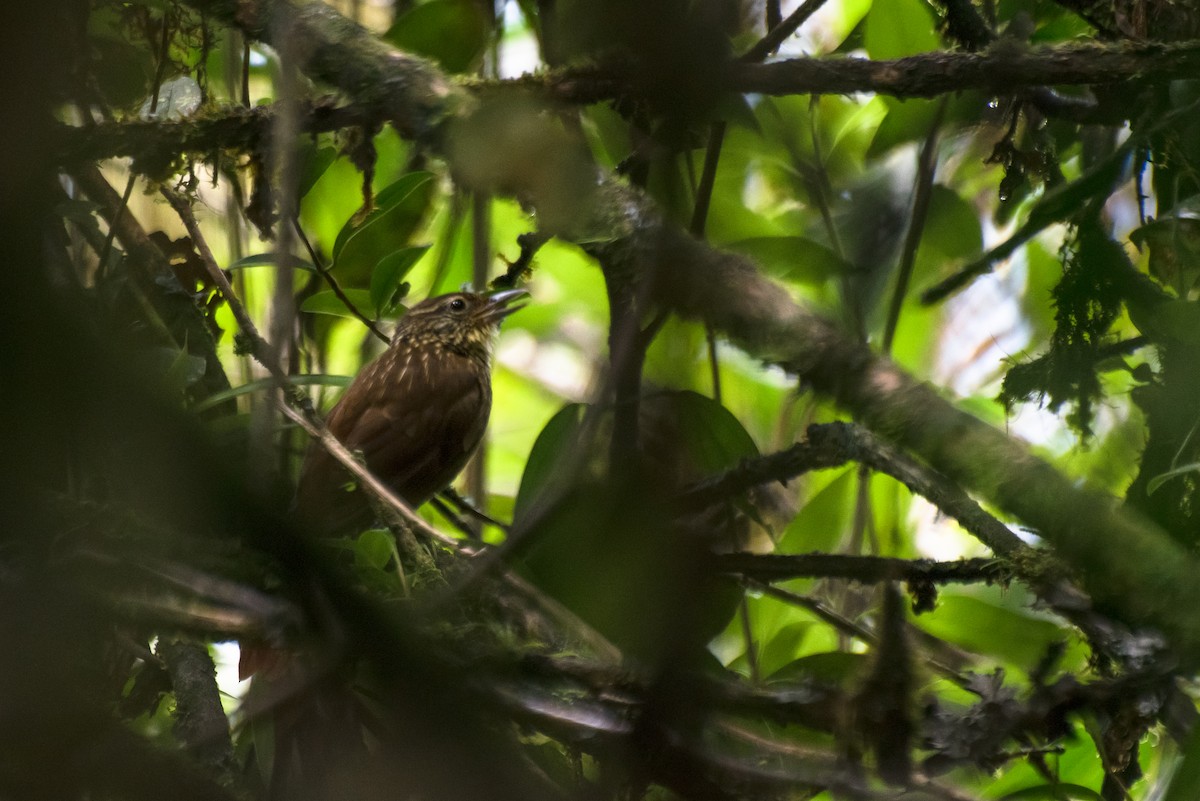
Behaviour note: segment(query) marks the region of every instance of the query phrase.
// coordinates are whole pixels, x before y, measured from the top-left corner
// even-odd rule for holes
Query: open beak
[[[510,305],[515,301],[529,297],[530,293],[524,289],[509,289],[488,294],[488,303],[485,309],[486,319],[490,322],[497,322],[524,307],[525,304],[515,305]]]

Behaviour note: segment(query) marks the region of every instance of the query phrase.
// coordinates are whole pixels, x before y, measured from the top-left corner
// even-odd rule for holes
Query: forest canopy
[[[1200,743],[1195,732],[1200,613],[1200,11],[1182,0],[504,0],[49,0],[2,11],[5,70],[0,165],[9,253],[0,356],[6,428],[0,511],[0,795],[37,798],[370,799],[1193,799],[1200,795]]]

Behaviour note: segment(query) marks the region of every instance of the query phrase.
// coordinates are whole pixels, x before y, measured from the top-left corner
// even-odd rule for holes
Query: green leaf
[[[1163,801],[1193,801],[1200,797],[1200,726],[1194,726],[1182,750],[1181,761],[1176,767],[1168,788],[1161,797]]]
[[[881,157],[893,148],[899,145],[924,139],[927,135],[937,112],[937,104],[941,101],[916,98],[905,99],[883,98],[883,102],[888,111],[876,130],[867,151],[868,157]]]
[[[793,661],[814,625],[808,621],[787,623],[771,634],[758,654],[760,669],[764,676],[771,677],[780,669]],[[752,613],[751,620],[757,620],[756,616]],[[743,642],[745,637],[739,637]]]
[[[307,298],[301,305],[300,310],[307,313],[324,314],[357,319],[357,315],[331,290],[323,290]],[[362,316],[368,316],[368,312],[373,308],[370,294],[367,290],[355,289],[344,289],[343,293]]]
[[[713,115],[716,119],[724,120],[733,125],[738,125],[756,133],[762,133],[762,128],[752,106],[744,94],[727,94],[719,100]]]
[[[841,540],[850,523],[852,513],[856,471],[850,468],[839,468],[839,474],[811,496],[803,505],[800,511],[787,527],[779,543],[779,549],[784,552],[793,553],[833,550]]]
[[[1188,473],[1200,471],[1200,462],[1196,462],[1180,466],[1155,476],[1148,481],[1147,486],[1147,495],[1152,495],[1164,484],[1171,479]]]
[[[343,279],[343,283],[353,285],[367,280],[379,261],[402,246],[418,225],[426,212],[435,186],[432,174],[425,172],[408,173],[378,193],[374,200],[374,209],[361,220],[355,214],[343,227],[336,237],[333,249],[333,268]]]
[[[171,348],[161,348],[156,350],[166,364],[164,377],[168,387],[181,392],[201,379],[206,372],[207,364],[203,358],[189,353],[185,350],[181,349],[177,351]]]
[[[929,633],[972,651],[990,655],[1024,669],[1029,669],[1043,656],[1050,645],[1066,639],[1066,632],[1052,622],[1025,614],[972,597],[943,593],[936,609],[917,618],[917,624]]]
[[[530,504],[548,490],[555,478],[561,475],[561,459],[563,454],[577,443],[579,431],[587,405],[576,403],[565,406],[550,419],[536,439],[528,457],[521,480],[513,511],[514,520],[519,520],[528,510]]]
[[[842,49],[874,4],[870,0],[844,0],[833,6],[834,13],[829,15],[823,22],[830,40],[838,43],[838,51]]]
[[[681,445],[686,451],[686,460],[689,465],[706,474],[715,474],[732,468],[745,458],[757,456],[759,451],[752,438],[739,421],[729,410],[711,398],[692,391],[672,391],[647,396],[643,400],[643,408],[654,415],[662,415],[678,427]]]
[[[936,50],[939,45],[934,18],[927,4],[921,0],[888,0],[873,3],[866,17],[865,32],[865,48],[872,59],[892,59],[927,51]]]
[[[413,8],[399,17],[383,38],[399,49],[434,59],[448,72],[459,73],[470,71],[478,64],[487,43],[488,21],[479,5],[471,0],[432,0]]]
[[[765,270],[773,276],[785,280],[809,284],[820,284],[832,277],[843,274],[851,269],[848,265],[828,248],[806,237],[792,236],[757,237],[729,243],[726,247],[753,259]]]
[[[811,679],[835,685],[849,685],[865,674],[869,668],[871,657],[867,654],[838,651],[833,651],[808,655],[792,661],[771,675],[771,680],[792,680]]]
[[[645,395],[641,403],[643,444],[647,449],[665,443],[682,451],[669,457],[700,477],[715,474],[733,467],[743,459],[758,455],[758,450],[752,438],[733,414],[711,398],[689,391],[671,391]],[[581,446],[582,422],[587,406],[583,404],[569,404],[553,416],[539,435],[530,453],[516,499],[514,515],[518,519],[528,510],[529,504],[563,473],[563,466],[573,459]],[[602,433],[611,425],[611,412],[604,412],[594,429],[601,442],[606,435]],[[654,437],[653,445],[645,445],[647,436]]]
[[[1097,792],[1077,784],[1046,784],[1027,788],[1002,796],[998,801],[1102,801],[1102,797]],[[1188,796],[1189,801],[1196,796]]]
[[[311,263],[295,257],[272,252],[245,256],[230,265],[225,270],[233,270],[251,267],[268,266],[277,266],[281,264],[313,273],[317,272],[316,267]]]
[[[369,529],[361,533],[355,542],[354,551],[356,564],[362,567],[368,567],[381,570],[387,567],[392,558],[394,551],[394,543],[391,533],[385,529]]]
[[[304,198],[316,183],[337,158],[337,149],[331,146],[317,146],[309,137],[305,137],[302,142],[297,160],[298,168],[297,197]]]
[[[929,262],[944,262],[966,258],[978,252],[983,246],[983,234],[979,215],[975,208],[954,191],[940,184],[935,184],[931,189],[929,210],[919,249],[919,259]]]
[[[227,401],[252,392],[266,390],[275,386],[275,380],[269,377],[253,381],[212,394],[190,407],[196,413],[216,406]],[[321,374],[303,374],[289,377],[290,382],[298,386],[309,385],[347,387],[353,381],[353,376]]]
[[[429,244],[402,248],[386,256],[378,262],[371,274],[370,289],[371,302],[377,314],[384,315],[389,310],[394,308],[407,293],[407,285],[401,281],[430,248]]]

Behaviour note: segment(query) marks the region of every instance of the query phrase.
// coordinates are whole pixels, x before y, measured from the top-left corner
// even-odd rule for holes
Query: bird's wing
[[[490,389],[485,376],[472,369],[455,369],[451,367],[430,375],[388,383],[380,402],[358,416],[344,440],[349,448],[362,450],[367,462],[385,482],[412,503],[420,503],[452,481],[476,448],[485,428],[490,408]],[[430,370],[438,369],[430,362]]]
[[[420,504],[450,483],[467,461],[482,437],[490,408],[490,387],[485,373],[443,359],[411,357],[408,365],[389,363],[387,353],[363,371],[330,414],[326,425],[351,450],[361,451],[369,467],[396,492],[412,504]],[[323,450],[310,452],[302,469],[298,497],[299,507],[319,513],[322,506],[337,505],[344,499],[330,496],[331,491],[346,496],[340,489],[347,479],[345,471]]]

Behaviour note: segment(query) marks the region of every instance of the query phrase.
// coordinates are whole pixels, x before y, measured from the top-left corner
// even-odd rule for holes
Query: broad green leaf
[[[349,219],[361,210],[363,175],[348,157],[334,160],[310,189],[300,206],[302,227],[314,242],[324,243],[326,250],[337,238]],[[375,192],[380,192],[410,172],[411,145],[401,139],[392,127],[387,126],[371,139],[376,153],[375,170],[372,185]],[[415,228],[397,231],[397,240],[387,252],[406,243]],[[364,286],[369,273],[365,269],[360,277]]]
[[[882,100],[888,112],[875,132],[867,151],[867,156],[876,158],[885,155],[893,148],[904,143],[920,141],[927,136],[937,112],[937,104],[941,101],[919,98],[899,99],[887,97]]]
[[[949,261],[965,258],[978,252],[983,247],[983,235],[979,214],[975,208],[951,189],[939,184],[934,184],[930,196],[928,214],[917,257],[931,267]]]
[[[643,399],[643,408],[652,414],[661,414],[678,428],[680,443],[686,450],[688,463],[703,474],[714,474],[734,467],[743,459],[758,455],[758,449],[750,435],[731,412],[713,399],[695,392],[678,391],[650,395]],[[643,422],[644,428],[651,425]]]
[[[333,269],[345,284],[354,285],[369,280],[369,276],[380,260],[403,246],[426,212],[435,186],[432,174],[424,172],[414,172],[404,176],[378,193],[374,199],[374,208],[365,218],[351,217],[338,234],[333,247]]]
[[[794,661],[813,625],[810,621],[787,623],[778,629],[762,647],[758,656],[760,669],[763,676],[771,677],[784,666]],[[739,629],[740,640],[745,643],[744,635]],[[752,623],[757,619],[751,614]]]
[[[434,59],[448,72],[456,73],[467,72],[477,65],[487,44],[488,21],[479,4],[471,0],[432,0],[416,6],[400,16],[382,38],[399,49]]]
[[[629,123],[607,104],[595,104],[582,109],[581,120],[581,129],[596,160],[610,170],[630,154],[631,149],[629,129]]]
[[[394,542],[391,533],[385,529],[369,529],[361,533],[355,542],[354,551],[356,563],[361,566],[369,567],[381,570],[385,568],[391,560],[394,550]]]
[[[300,199],[306,196],[320,178],[337,158],[337,149],[331,146],[317,146],[309,137],[305,137],[302,142],[297,160],[299,175],[297,183],[297,195]]]
[[[928,5],[922,0],[876,0],[867,15],[864,34],[866,50],[871,58],[879,60],[896,58],[937,49],[939,45],[935,21]]]
[[[693,392],[662,392],[641,398],[640,441],[648,473],[644,480],[627,484],[621,474],[613,481],[602,471],[613,425],[610,409],[596,410],[585,419],[583,406],[572,404],[553,418],[536,441],[517,498],[514,524],[529,531],[533,544],[524,555],[522,566],[530,580],[633,654],[653,658],[662,651],[664,627],[677,627],[702,645],[723,629],[735,611],[742,593],[737,583],[719,576],[703,582],[703,586],[687,585],[697,594],[684,613],[671,611],[681,588],[670,574],[707,544],[701,539],[683,539],[684,531],[666,532],[670,525],[669,492],[687,482],[730,467],[758,450],[732,414],[712,400]],[[706,530],[703,535],[723,543],[745,535],[736,522]]]
[[[575,403],[565,406],[550,419],[538,436],[528,457],[514,506],[514,520],[519,520],[528,510],[532,502],[549,489],[555,478],[561,476],[561,461],[563,454],[578,443],[580,427],[588,405]]]
[[[354,318],[358,316],[331,290],[323,290],[309,297],[302,303],[300,310],[304,312]],[[370,294],[367,290],[355,289],[344,289],[343,293],[360,314],[369,318],[373,307]]]
[[[779,549],[784,552],[795,553],[833,550],[840,542],[850,523],[853,505],[852,500],[856,483],[856,471],[851,468],[838,468],[840,474],[807,500],[797,515],[787,527],[779,543]]]
[[[678,464],[696,480],[733,467],[741,460],[759,454],[755,443],[734,415],[711,398],[689,391],[654,393],[643,398],[641,428],[644,448],[651,458]],[[519,518],[533,500],[562,473],[564,466],[576,456],[579,447],[588,447],[607,440],[607,428],[612,424],[607,411],[595,426],[600,435],[590,443],[581,442],[583,417],[587,407],[582,404],[570,404],[558,412],[547,424],[534,443],[517,496],[514,514]]]
[[[793,236],[759,237],[732,242],[726,245],[729,249],[752,258],[766,271],[777,278],[809,284],[816,284],[845,273],[851,268],[827,247],[805,237]]]
[[[720,99],[713,113],[714,118],[727,121],[730,125],[738,125],[760,134],[761,127],[755,114],[754,109],[743,94],[728,94]]]
[[[1028,670],[1043,656],[1050,645],[1067,638],[1067,633],[1052,622],[996,605],[973,597],[943,593],[935,610],[916,618],[917,625],[934,635],[972,651],[988,655]]]
[[[834,5],[834,13],[825,15],[823,21],[826,26],[825,31],[832,41],[836,42],[839,50],[846,42],[847,38],[853,34],[863,19],[869,12],[873,5],[872,0],[844,0]]]
[[[1026,788],[1003,796],[997,801],[1102,801],[1100,794],[1095,791],[1081,785],[1060,783],[1052,785],[1047,784]],[[1188,796],[1189,801],[1196,796]]]
[[[225,270],[232,270],[262,266],[277,266],[281,264],[313,273],[317,272],[316,267],[311,263],[293,256],[281,261],[282,257],[280,253],[269,252],[244,257],[227,266]]]
[[[502,364],[496,364],[492,372],[493,395],[497,400],[492,409],[487,457],[488,488],[493,493],[502,493],[510,496],[501,507],[489,505],[489,513],[511,521],[513,507],[528,457],[539,434],[545,425],[562,407],[562,399],[547,392],[544,386],[534,377],[522,370],[510,370]],[[504,324],[511,325],[511,319]]]
[[[386,256],[377,263],[371,275],[370,288],[370,298],[376,314],[382,315],[394,308],[408,292],[399,290],[408,286],[401,281],[425,253],[430,249],[429,245],[402,248]]]
[[[850,685],[867,672],[871,659],[869,654],[840,651],[833,651],[808,655],[792,661],[770,675],[772,680],[790,680],[811,679],[836,685]]]

